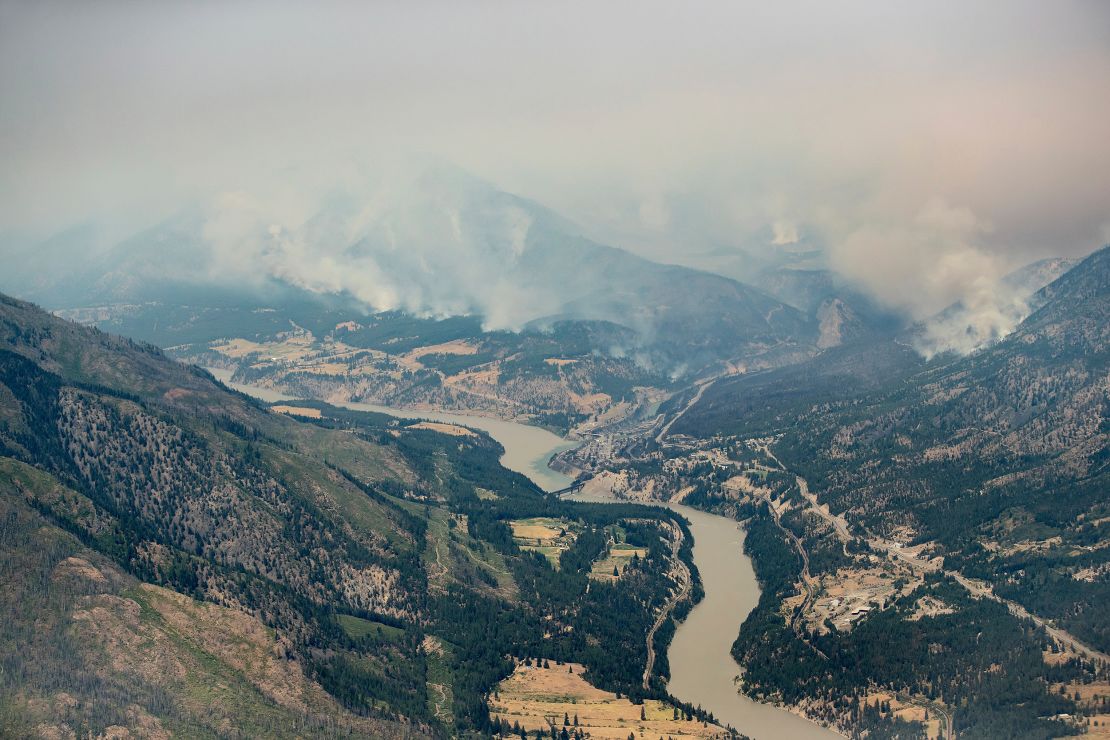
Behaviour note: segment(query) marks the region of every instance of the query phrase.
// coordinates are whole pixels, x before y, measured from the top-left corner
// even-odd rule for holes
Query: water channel
[[[677,504],[669,505],[688,519],[694,540],[693,557],[706,594],[677,630],[668,651],[671,676],[667,689],[675,696],[712,712],[718,720],[757,740],[829,740],[841,736],[778,707],[754,701],[738,692],[733,679],[742,671],[729,652],[743,619],[757,606],[760,592],[750,559],[742,552],[744,532],[735,521]],[[525,474],[547,491],[566,487],[572,479],[547,467],[551,456],[575,444],[541,428],[486,417],[435,411],[397,409],[367,403],[336,403],[346,408],[469,426],[486,432],[506,449],[501,461],[506,468]],[[274,390],[230,382],[231,371],[208,368],[211,373],[228,386],[268,402],[294,400]],[[573,495],[576,500],[613,501],[587,492]]]

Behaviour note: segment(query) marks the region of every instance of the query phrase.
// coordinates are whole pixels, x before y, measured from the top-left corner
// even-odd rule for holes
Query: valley
[[[745,431],[707,434],[700,428],[735,386],[749,384],[779,392],[800,376],[810,385],[824,373],[837,373],[838,363],[859,364],[849,348],[829,352],[833,361],[815,360],[800,365],[756,370],[735,367],[670,391],[665,384],[636,387],[636,401],[597,409],[568,430],[585,439],[580,443],[564,443],[560,437],[512,421],[539,422],[537,414],[499,414],[514,421],[442,411],[438,404],[467,404],[431,395],[403,410],[346,399],[347,374],[333,387],[290,378],[313,375],[314,362],[327,365],[333,346],[317,359],[305,349],[315,344],[302,335],[280,344],[260,345],[243,354],[244,343],[213,344],[202,357],[230,365],[233,361],[261,363],[218,372],[230,384],[256,373],[259,391],[242,384],[235,386],[274,400],[297,396],[328,398],[349,409],[426,417],[432,424],[481,429],[506,442],[503,464],[533,477],[549,490],[565,487],[572,476],[590,477],[580,498],[657,503],[673,500],[742,520],[762,543],[751,550],[766,598],[758,598],[731,651],[747,669],[741,690],[849,732],[862,727],[900,732],[927,725],[932,733],[951,737],[969,709],[903,677],[888,685],[877,713],[866,707],[877,693],[863,684],[842,694],[827,681],[799,690],[776,677],[767,648],[791,655],[801,646],[803,654],[792,657],[809,676],[820,677],[826,664],[864,650],[856,637],[877,629],[923,631],[929,626],[978,612],[997,630],[1007,622],[982,602],[1000,605],[1014,628],[1040,630],[1023,639],[1021,655],[1061,654],[1072,658],[1028,669],[1045,681],[1066,669],[1073,680],[1097,680],[1106,663],[1106,651],[1002,592],[940,539],[922,539],[902,520],[893,525],[840,509],[810,483],[828,478],[813,469],[813,456],[801,465],[790,433],[766,424],[768,410],[755,408],[736,421]],[[468,362],[486,359],[472,340],[452,339],[434,345],[409,340],[405,354],[389,355],[388,361],[428,372],[422,361],[438,354]],[[682,602],[687,582],[680,569],[668,578],[678,586],[645,629],[648,636],[643,687],[652,685],[655,633],[674,629],[667,614]],[[573,532],[529,537],[513,523],[514,540],[519,547],[539,552],[556,567],[575,541]],[[862,354],[878,353],[871,367],[908,378],[921,371],[920,361],[881,344],[861,347]],[[871,393],[888,381],[862,374],[847,386],[828,386],[834,405],[855,394]],[[491,400],[504,391],[499,361],[486,361],[489,387],[482,393]],[[710,710],[727,721],[751,717],[729,714],[728,703],[738,698],[734,686]],[[754,630],[771,630],[771,646],[753,643]],[[578,363],[544,356],[543,364],[560,370]],[[953,666],[952,686],[959,686],[959,674],[976,668]],[[713,687],[701,686],[690,697],[713,697]],[[821,403],[826,387],[817,382],[810,393]],[[440,388],[453,387],[452,376],[440,376]],[[926,706],[942,721],[925,722]],[[789,639],[773,623],[781,619]],[[776,397],[764,402],[775,413]],[[360,371],[372,378],[381,368]],[[735,639],[737,626],[723,629]],[[786,572],[772,576],[771,565]],[[784,413],[802,412],[792,405]]]
[[[1050,689],[1060,671],[1075,672],[1080,685],[1102,686],[1110,666],[1099,616],[1105,585],[1099,578],[1106,502],[1106,427],[1092,424],[1106,414],[1106,268],[1109,250],[1103,248],[1036,295],[1039,308],[1009,339],[967,358],[948,357],[926,366],[892,346],[863,347],[861,358],[838,351],[799,366],[721,379],[695,387],[667,402],[653,424],[614,430],[560,456],[560,463],[595,475],[590,483],[629,501],[672,500],[747,522],[746,548],[754,559],[765,595],[742,629],[732,651],[746,667],[745,692],[779,700],[849,731],[913,733],[925,720],[902,709],[913,704],[945,719],[930,731],[944,734],[1061,733],[1094,729],[1093,707],[1077,719]],[[970,623],[1011,637],[993,647],[955,648]],[[994,664],[1009,666],[1012,682],[984,685],[985,658],[994,652]],[[928,652],[892,658],[866,640],[911,652],[928,641]],[[875,712],[872,687],[885,681],[888,694]],[[1069,605],[1037,598],[1037,590],[1049,589]],[[1047,384],[1053,388],[1051,405],[1037,403]],[[1046,479],[1056,487],[1047,501],[1040,493]],[[997,702],[987,716],[977,701]]]
[[[310,446],[300,449],[324,464],[336,500],[349,500],[352,486],[386,507],[378,511],[343,511],[398,551],[303,592],[309,600],[347,599],[347,610],[336,618],[347,638],[398,630],[396,639],[352,647],[356,654],[404,655],[410,682],[422,687],[422,702],[395,706],[375,698],[362,709],[387,721],[424,722],[432,735],[520,725],[541,730],[542,693],[516,694],[524,658],[509,663],[510,645],[532,644],[532,659],[584,665],[582,683],[566,690],[610,692],[607,731],[622,731],[648,701],[659,722],[672,701],[684,732],[687,714],[711,734],[733,728],[749,737],[828,736],[824,724],[841,733],[973,735],[986,719],[1054,732],[1081,729],[1067,698],[1047,691],[1049,684],[1102,685],[1107,655],[1087,617],[1061,623],[991,575],[943,530],[925,538],[920,509],[844,506],[843,458],[873,420],[857,410],[897,382],[896,402],[921,375],[930,398],[961,398],[941,390],[945,377],[967,377],[958,360],[926,364],[888,340],[834,348],[783,365],[734,362],[682,383],[619,357],[598,355],[598,335],[575,323],[541,333],[489,334],[469,323],[384,316],[365,324],[331,318],[320,335],[302,326],[253,339],[213,339],[169,349],[178,358],[205,364],[225,388],[260,398],[267,422],[216,422],[248,442],[272,446],[265,468],[279,486],[305,476],[269,429],[282,416]],[[1002,539],[995,523],[987,552],[1029,558],[1066,542],[1098,573],[1089,535],[1039,533],[1038,540]],[[12,334],[16,346],[51,367],[91,368],[98,389],[114,377],[110,363],[53,359],[56,328],[21,328]],[[65,424],[90,425],[86,446],[114,444],[98,431],[116,415],[77,391],[58,395]],[[285,565],[245,559],[246,567],[295,589],[309,588],[291,559]],[[1086,320],[1080,310],[1052,319],[1054,283],[1028,325],[1052,338],[1058,321]],[[206,418],[189,384],[179,384],[147,397]],[[181,439],[144,410],[134,420],[136,438]],[[939,439],[923,452],[927,464],[952,460],[967,425],[955,427],[957,446]],[[191,523],[163,535],[193,551],[212,534]],[[982,682],[993,664],[1021,666],[1014,681],[987,689]],[[975,357],[980,365],[1022,349],[1018,337]],[[888,421],[881,432],[908,450],[915,433]],[[72,486],[102,476],[78,453]],[[572,504],[542,494],[585,481]],[[304,658],[327,692],[341,685],[309,660]],[[483,627],[469,624],[460,609],[491,613]],[[989,716],[977,703],[988,695],[1004,703]],[[474,629],[501,635],[491,643],[473,643]],[[505,704],[486,698],[495,684],[510,697]],[[968,649],[970,628],[990,642]],[[1088,470],[1072,456],[1061,471]],[[1091,404],[1076,384],[1062,390]],[[993,486],[1015,479],[996,469]],[[163,456],[174,444],[157,442],[153,453]],[[381,530],[382,516],[405,524]],[[1097,451],[1097,436],[1079,447]],[[522,604],[545,598],[538,611]],[[83,329],[65,323],[67,337]],[[861,469],[883,471],[882,460]]]
[[[6,652],[0,698],[5,723],[52,732],[101,732],[153,723],[198,736],[228,732],[265,736],[290,712],[301,712],[306,727],[331,726],[341,733],[397,737],[479,735],[490,730],[488,692],[513,669],[507,656],[514,651],[584,665],[590,684],[637,702],[666,698],[663,677],[656,669],[644,689],[645,636],[674,589],[673,530],[682,520],[654,507],[566,502],[547,496],[531,480],[498,464],[505,448],[480,431],[459,432],[461,420],[419,421],[310,401],[275,403],[298,410],[295,418],[221,385],[204,371],[171,362],[155,348],[60,321],[31,306],[5,297],[0,303],[4,348],[0,353],[0,461],[15,472],[0,479],[0,502],[35,514],[9,517],[10,564],[42,556],[45,576],[18,591],[19,568],[0,568],[13,615],[21,601],[39,604],[31,614],[56,620],[61,636],[85,617],[42,595],[52,569],[71,557],[102,564],[74,569],[97,583],[118,580],[167,590],[160,607],[188,642],[217,639],[208,624],[186,613],[259,624],[273,636],[304,692],[323,691],[335,701],[288,704],[284,695],[254,694],[257,708],[228,717],[196,715],[188,692],[210,665],[237,672],[231,686],[243,690],[265,663],[221,667],[235,651],[181,664],[178,682],[161,682],[152,694],[129,689],[134,671],[104,676],[110,691],[80,677],[95,669],[95,640],[60,663],[51,641],[29,651]],[[563,521],[573,533],[547,556],[516,544],[508,522]],[[530,471],[563,443],[548,431],[524,427],[549,445],[513,450],[505,459]],[[616,548],[630,553],[617,578],[596,578],[593,569]],[[4,646],[30,645],[14,633],[31,625],[19,616],[2,626]],[[69,533],[70,549],[62,554],[41,547],[42,538],[55,531]],[[681,711],[708,723],[705,712],[682,703]],[[190,600],[227,609],[225,616],[190,605]],[[125,622],[137,607],[116,601]],[[508,423],[482,417],[483,426]],[[75,696],[79,710],[64,709]],[[139,640],[158,634],[140,630]]]
[[[107,2],[0,0],[0,589],[0,740],[1056,740],[1110,737],[1110,140],[1110,3],[1089,0],[878,3],[616,2],[603,3]]]
[[[647,644],[642,687],[648,690],[655,675],[656,634],[663,628],[674,634],[666,653],[670,676],[666,689],[692,706],[696,705],[744,735],[759,740],[780,737],[825,738],[836,735],[781,709],[753,701],[739,692],[734,680],[742,671],[728,651],[743,618],[758,602],[760,589],[750,563],[741,550],[742,535],[733,521],[686,507],[674,507],[690,525],[693,572],[679,553],[691,544],[684,529],[670,524],[669,545],[673,587],[665,603],[660,605],[642,640]],[[546,728],[564,709],[573,714],[577,701],[595,702],[605,695],[579,678],[566,679],[560,667],[551,669],[570,687],[524,688],[547,675],[549,671],[519,663],[513,676],[501,684],[491,709],[506,723],[518,723],[530,730]],[[562,487],[571,479],[546,467],[552,457],[573,455],[578,446],[541,430],[482,417],[431,412],[428,417],[487,431],[504,446],[503,465],[529,475],[549,488]],[[536,551],[556,564],[573,543],[579,527],[569,521],[547,518],[510,521],[514,541],[522,548]],[[614,702],[626,708],[582,709],[582,729],[598,737],[625,737],[625,732],[637,728],[638,707],[611,695],[600,700],[605,706]],[[680,736],[688,734],[716,736],[724,732],[718,725],[691,729],[688,719],[675,724],[651,722],[644,727]],[[621,501],[590,480],[582,491],[568,495],[572,500],[612,505]],[[233,387],[270,402],[287,400],[267,388],[233,383]],[[405,410],[346,403],[346,407],[404,416]],[[598,725],[591,712],[598,711],[615,725]],[[606,569],[595,568],[590,577],[609,579]],[[651,715],[664,715],[672,710],[655,707]],[[699,595],[691,613],[691,592],[696,589]],[[570,707],[563,696],[576,696]],[[637,548],[635,555],[642,558],[644,551]]]

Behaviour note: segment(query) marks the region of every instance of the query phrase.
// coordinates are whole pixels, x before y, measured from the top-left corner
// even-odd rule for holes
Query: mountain
[[[763,588],[759,604],[741,627],[732,653],[745,668],[741,689],[756,698],[774,698],[850,733],[896,737],[958,730],[960,736],[1046,738],[1083,732],[1102,709],[1110,654],[1110,622],[1102,605],[1110,602],[1110,423],[1110,246],[1090,255],[1028,298],[1033,310],[1008,336],[966,356],[942,354],[928,360],[890,337],[826,350],[805,363],[723,378],[676,397],[662,408],[664,423],[637,440],[602,440],[566,456],[599,475],[616,474],[629,491],[682,501],[748,522],[745,544]]]
[[[997,591],[1058,622],[1103,651],[1110,651],[1110,626],[1094,607],[1110,598],[1106,531],[1110,482],[1110,247],[1096,251],[1030,298],[1038,308],[1002,341],[968,356],[924,363],[904,360],[885,365],[877,377],[860,376],[852,364],[850,384],[825,356],[806,365],[716,384],[674,424],[674,431],[700,436],[720,432],[745,436],[781,434],[775,454],[807,479],[823,503],[873,531],[911,543],[927,543],[965,571],[989,579]],[[898,353],[886,348],[861,355],[864,366]]]
[[[1073,258],[1051,257],[1030,263],[1008,274],[1003,278],[1003,282],[1017,290],[1023,295],[1031,296],[1054,281],[1077,265],[1081,260]]]
[[[170,361],[158,348],[64,321],[23,302],[0,295],[0,624],[0,724],[18,736],[109,735],[439,737],[489,733],[501,728],[486,699],[515,666],[514,656],[581,663],[592,684],[629,696],[665,699],[665,666],[657,665],[644,688],[645,640],[656,611],[674,589],[677,564],[668,542],[680,518],[655,508],[576,504],[546,495],[527,479],[500,466],[501,446],[482,433],[303,402],[293,409],[304,422],[228,389],[202,370]],[[614,540],[642,549],[643,557],[618,577],[593,572]],[[538,517],[556,527],[546,557],[515,533]],[[677,557],[691,563],[687,547]]]
[[[987,281],[971,292],[968,298],[951,305],[936,314],[907,328],[900,340],[915,347],[922,354],[927,357],[947,352],[965,354],[996,342],[1015,328],[1017,324],[1038,306],[1035,295],[1040,289],[1052,282],[1076,264],[1076,260],[1061,258],[1048,258],[1031,263],[1008,274],[994,282]]]
[[[588,239],[577,226],[537,203],[503,191],[454,167],[437,166],[404,173],[366,173],[355,183],[311,201],[310,216],[287,225],[246,196],[232,194],[181,211],[172,218],[78,260],[57,259],[44,271],[32,250],[25,253],[16,272],[36,275],[35,280],[11,280],[8,285],[59,310],[64,317],[161,345],[181,360],[238,371],[236,378],[311,397],[478,411],[545,425],[562,431],[643,412],[679,383],[739,368],[758,369],[797,362],[824,348],[869,337],[877,328],[873,308],[837,286],[821,304],[799,309],[738,281],[685,267],[656,263]],[[85,230],[76,230],[37,250],[45,254],[77,254]]]
[[[818,326],[816,345],[820,350],[847,344],[856,344],[892,333],[904,325],[905,317],[882,306],[859,290],[852,287],[829,269],[803,269],[787,267],[768,269],[759,272],[756,281],[764,291],[787,304],[795,307]]]
[[[313,296],[344,296],[365,309],[438,317],[472,315],[480,318],[485,328],[517,330],[525,326],[548,326],[559,320],[611,322],[631,330],[650,361],[669,373],[695,372],[719,362],[806,351],[816,337],[815,320],[752,287],[721,276],[682,267],[659,264],[589,240],[576,226],[535,202],[507,193],[454,167],[438,166],[403,175],[371,173],[362,182],[319,199],[311,217],[287,224],[247,198],[227,196],[187,210],[73,266],[59,264],[30,286],[15,281],[3,287],[57,308],[153,303],[201,306],[233,296],[280,308],[284,301],[305,302]],[[42,275],[33,253],[28,253],[29,267]]]
[[[924,383],[943,367],[962,377],[965,368],[1021,345],[1019,338],[1032,326],[1040,312],[1028,309],[1030,314],[1010,339],[989,352],[963,357],[952,356],[928,362],[911,348],[919,334],[913,332],[891,333],[870,333],[851,345],[830,348],[808,362],[720,380],[705,392],[696,407],[688,409],[674,431],[747,431],[757,427],[786,428],[794,418],[807,419],[824,411],[823,403],[856,403],[868,393],[892,393],[907,382]],[[1025,292],[1020,299],[1029,306],[1042,306],[1058,293],[1054,283],[1079,261],[1054,258],[1037,262],[1008,275],[1003,282]],[[810,275],[801,282],[817,296],[808,306],[823,305],[822,287],[833,290],[829,276]],[[955,320],[967,310],[957,303],[933,320]],[[1099,251],[1089,259],[1094,261],[1067,280],[1089,272],[1097,284]],[[1078,323],[1059,329],[1060,341],[1080,340],[1084,333],[1068,334],[1077,330]],[[1059,298],[1050,311],[1066,311],[1067,301]],[[1073,318],[1087,328],[1098,323]],[[925,368],[939,368],[926,375]],[[1058,320],[1065,324],[1067,317],[1061,315]]]

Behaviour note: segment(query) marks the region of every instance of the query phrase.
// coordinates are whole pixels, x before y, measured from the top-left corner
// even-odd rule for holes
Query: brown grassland
[[[643,705],[634,704],[628,699],[592,686],[582,675],[584,667],[574,663],[558,665],[552,662],[548,668],[518,664],[513,674],[500,683],[490,703],[492,715],[510,724],[517,723],[529,731],[550,729],[551,723],[561,729],[566,718],[572,731],[575,716],[579,727],[592,738],[611,738],[625,740],[633,732],[638,738],[677,737],[707,737],[724,736],[724,731],[717,725],[704,725],[698,721],[675,720],[675,707],[657,700],[646,700]]]

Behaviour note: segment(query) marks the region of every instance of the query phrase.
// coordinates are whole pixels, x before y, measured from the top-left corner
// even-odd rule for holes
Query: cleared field
[[[461,426],[445,423],[423,421],[409,426],[408,429],[418,429],[434,431],[453,436],[465,436],[476,437],[477,435],[471,430]]]
[[[509,521],[515,543],[522,549],[539,552],[547,558],[554,568],[558,568],[560,555],[573,544],[576,536],[575,526],[571,521],[542,517]]]
[[[877,702],[889,704],[892,715],[905,721],[922,722],[925,726],[926,740],[941,740],[944,736],[944,729],[936,707],[929,711],[929,705],[922,700],[922,703],[914,703],[889,692],[869,692],[860,700],[864,703],[873,705]]]
[[[594,562],[589,576],[599,580],[614,580],[613,572],[615,568],[618,573],[623,573],[634,555],[643,559],[647,553],[647,549],[624,544],[617,544],[612,547],[608,555]]]
[[[533,540],[538,540],[537,544],[553,541],[560,537],[560,530],[550,524],[537,522],[533,520],[512,521],[511,524],[514,538]]]
[[[297,361],[302,360],[311,352],[314,339],[310,334],[290,337],[282,341],[260,343],[240,338],[235,338],[223,343],[215,343],[211,345],[211,349],[233,359],[240,359],[255,355],[290,361]]]
[[[1072,683],[1068,684],[1055,684],[1051,687],[1053,692],[1064,691],[1068,696],[1077,697],[1080,706],[1090,715],[1080,720],[1086,727],[1087,734],[1082,737],[1097,738],[1110,738],[1110,714],[1107,710],[1107,697],[1110,697],[1110,683],[1105,678],[1089,684]],[[1065,655],[1065,653],[1058,653],[1057,655]],[[1068,657],[1074,657],[1073,653]]]
[[[580,664],[550,664],[549,668],[518,665],[511,676],[501,682],[490,702],[491,714],[512,726],[515,722],[529,731],[549,730],[553,723],[559,730],[568,722],[568,731],[573,731],[576,718],[578,728],[593,738],[617,738],[624,740],[633,732],[638,737],[723,737],[726,733],[719,727],[675,718],[675,708],[663,702],[648,699],[643,705],[636,705],[626,698],[617,698],[615,694],[594,687],[582,677],[584,669]]]
[[[465,340],[454,340],[449,342],[433,345],[424,346],[411,350],[406,356],[412,359],[418,359],[426,355],[433,354],[472,355],[477,354],[478,348]]]

